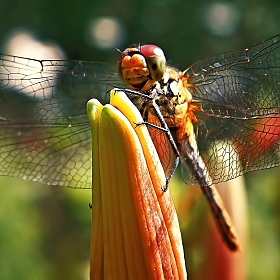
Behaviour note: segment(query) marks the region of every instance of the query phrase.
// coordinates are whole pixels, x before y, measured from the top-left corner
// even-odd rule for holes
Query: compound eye
[[[163,52],[162,49],[155,45],[144,45],[140,47],[140,52],[145,58],[147,62],[150,73],[151,78],[155,81],[159,81],[163,76],[166,70],[166,60]]]

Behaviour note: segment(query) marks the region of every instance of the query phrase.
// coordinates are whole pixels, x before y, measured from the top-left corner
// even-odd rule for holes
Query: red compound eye
[[[145,58],[147,62],[149,69],[151,78],[155,81],[159,81],[163,76],[166,70],[166,60],[163,52],[162,49],[155,45],[144,45],[140,47],[140,52]]]
[[[154,56],[160,57],[164,56],[164,54],[161,48],[157,47],[159,46],[148,44],[150,45],[144,45],[140,47],[140,51],[143,56],[147,58],[150,57],[156,57]]]

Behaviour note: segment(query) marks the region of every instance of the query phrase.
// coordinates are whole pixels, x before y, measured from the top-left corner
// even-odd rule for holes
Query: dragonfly
[[[127,49],[121,54],[116,72],[116,67],[100,62],[56,60],[39,60],[10,55],[0,54],[0,175],[11,176],[55,186],[66,186],[74,188],[90,188],[92,183],[91,172],[91,133],[85,107],[87,101],[92,98],[97,98],[104,104],[108,102],[108,91],[113,88],[123,89],[131,98],[142,114],[144,121],[147,125],[166,172],[167,182],[172,177],[179,157],[181,161],[183,179],[187,184],[200,186],[208,201],[223,239],[231,250],[236,250],[238,246],[235,233],[213,184],[230,180],[250,171],[259,170],[279,166],[280,117],[280,34],[252,47],[238,51],[229,52],[198,61],[182,72],[166,64],[165,58],[161,49],[153,45],[136,46]]]

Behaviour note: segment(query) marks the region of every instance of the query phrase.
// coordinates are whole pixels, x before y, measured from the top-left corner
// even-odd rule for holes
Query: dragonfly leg
[[[167,191],[169,183],[175,172],[178,166],[179,162],[179,156],[176,156],[176,159],[172,168],[170,172],[170,173],[166,179],[166,183],[165,187],[162,188],[162,191],[165,192]],[[166,133],[169,131],[166,128],[159,126],[156,125],[148,122],[146,121],[144,121],[140,123],[135,123],[136,127],[140,125],[144,125],[152,127],[156,129],[158,129]],[[168,137],[169,141],[171,140]]]
[[[155,91],[153,91],[152,87],[147,93],[144,91],[138,91],[131,89],[127,89],[113,88],[115,89],[111,89],[116,92],[121,91],[125,92],[126,93],[131,94],[131,95],[143,98],[146,100],[153,100],[157,96],[157,92]]]
[[[162,191],[165,192],[167,191],[169,183],[175,172],[178,166],[179,162],[179,157],[176,157],[175,163],[174,164],[169,175],[166,179],[166,183],[165,187],[162,188]]]
[[[152,100],[152,105],[159,120],[162,126],[162,127],[166,133],[168,139],[170,143],[176,157],[179,157],[179,151],[175,142],[168,126],[164,118],[158,105],[157,104],[155,99]]]
[[[168,126],[163,116],[159,107],[156,102],[156,98],[158,95],[158,91],[152,88],[149,90],[149,94],[145,93],[146,92],[137,91],[129,89],[113,89],[114,91],[118,91],[122,90],[126,93],[134,95],[145,99],[152,103],[149,106],[153,107],[154,111],[160,122],[161,126],[158,126],[148,122],[136,123],[136,127],[143,124],[153,127],[162,131],[165,132],[173,150],[176,159],[170,173],[166,179],[166,185],[163,189],[164,193],[168,188],[168,185],[177,168],[179,161],[179,152],[177,146],[175,142]]]
[[[166,179],[166,183],[165,187],[162,188],[162,191],[165,192],[167,191],[169,183],[175,172],[178,166],[179,162],[179,158],[178,154],[177,157],[175,154],[176,158],[176,159],[172,168],[171,169],[170,173]],[[170,132],[169,131],[169,129],[167,129],[164,127],[159,126],[151,123],[147,121],[144,121],[140,123],[135,123],[136,127],[142,125],[144,125],[149,126],[162,131],[166,133]],[[169,136],[168,139],[170,142],[171,143]],[[172,140],[173,141],[174,141],[172,136],[171,134]]]
[[[163,127],[153,126],[165,132],[168,139],[170,143],[176,158],[176,159],[170,173],[166,179],[166,186],[162,189],[164,193],[168,189],[168,185],[176,170],[178,166],[179,162],[179,151],[175,142],[168,126],[161,112],[159,107],[156,102],[156,99],[152,99],[152,106],[154,109],[155,113],[157,116],[162,126]]]
[[[147,121],[142,121],[144,122],[136,123],[135,122],[136,127],[141,126],[139,125],[144,125],[149,126],[155,128],[164,132],[167,132],[167,129],[163,127],[153,124]]]

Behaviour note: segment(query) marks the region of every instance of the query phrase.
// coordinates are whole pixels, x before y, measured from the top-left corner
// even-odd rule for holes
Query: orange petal
[[[174,206],[169,191],[165,193],[160,189],[165,186],[165,175],[145,125],[135,128],[135,123],[143,121],[139,112],[125,95],[113,92],[111,96],[111,102],[115,107],[109,105],[103,106],[95,100],[91,100],[88,104],[88,112],[92,129],[93,147],[93,198],[92,217],[93,229],[91,249],[91,279],[187,279],[180,231]]]

